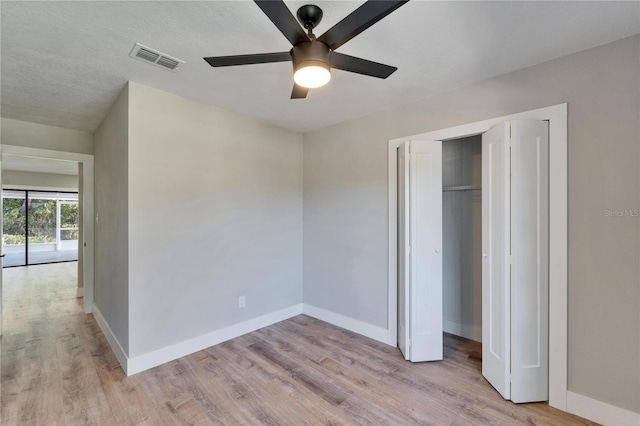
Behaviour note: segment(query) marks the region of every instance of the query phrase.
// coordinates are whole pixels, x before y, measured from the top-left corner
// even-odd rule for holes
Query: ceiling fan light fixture
[[[288,52],[280,52],[210,57],[202,58],[213,67],[223,67],[239,65],[259,64],[292,61],[295,82],[290,99],[305,99],[310,88],[315,88],[325,85],[330,81],[332,68],[382,79],[389,77],[398,68],[368,60],[335,52],[335,50],[373,25],[410,0],[388,0],[380,1],[368,0],[317,38],[313,31],[321,21],[324,12],[316,5],[307,4],[299,8],[296,14],[297,20],[283,0],[253,0],[257,5],[291,44],[293,48]]]
[[[331,79],[330,67],[325,63],[317,61],[308,61],[299,65],[299,66],[294,72],[294,79],[295,83],[303,87],[310,88],[317,88],[326,85]]]
[[[294,74],[294,80],[297,85],[308,88],[315,88],[320,87],[328,83],[331,79],[330,64],[330,48],[325,44],[315,40],[307,42],[304,42],[294,46],[291,52]]]

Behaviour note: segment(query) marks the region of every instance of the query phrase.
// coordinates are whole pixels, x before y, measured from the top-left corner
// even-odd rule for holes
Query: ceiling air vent
[[[170,71],[176,72],[185,62],[169,56],[143,45],[136,43],[130,54],[131,57],[150,63]]]

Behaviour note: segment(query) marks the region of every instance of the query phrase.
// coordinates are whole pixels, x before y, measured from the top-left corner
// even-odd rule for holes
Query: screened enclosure
[[[78,193],[16,190],[3,190],[2,194],[3,226],[3,239],[4,267],[71,261],[76,261],[78,257],[79,218]]]

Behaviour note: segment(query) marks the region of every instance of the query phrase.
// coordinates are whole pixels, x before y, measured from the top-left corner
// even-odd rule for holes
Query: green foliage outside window
[[[56,243],[56,200],[40,199],[29,199],[29,243]],[[3,245],[25,244],[25,198],[3,198]],[[71,204],[61,204],[61,228],[78,228],[79,211],[77,203]],[[61,240],[78,240],[78,229],[73,230],[61,230]]]
[[[56,242],[56,200],[38,199],[30,199],[28,213],[29,228],[28,230],[30,243],[49,243]]]
[[[75,204],[61,204],[61,228],[77,228],[79,220],[79,213],[78,204],[74,203]]]
[[[3,245],[14,244],[25,244],[25,214],[24,199],[12,198],[3,198]]]

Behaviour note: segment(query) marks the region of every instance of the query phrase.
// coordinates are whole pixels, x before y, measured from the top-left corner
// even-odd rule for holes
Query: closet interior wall
[[[443,171],[443,312],[444,320],[443,327],[445,332],[478,341],[482,339],[482,266],[481,251],[482,247],[481,186],[482,144],[480,135],[442,142]]]

